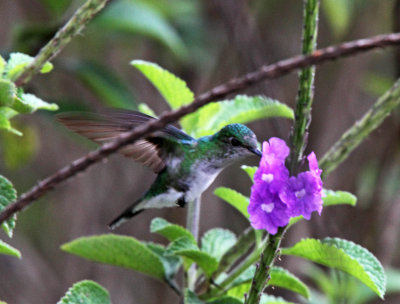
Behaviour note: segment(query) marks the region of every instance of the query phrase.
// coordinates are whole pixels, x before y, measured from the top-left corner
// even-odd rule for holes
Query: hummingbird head
[[[234,160],[246,157],[254,154],[261,157],[262,153],[257,147],[257,140],[256,136],[252,130],[242,124],[235,123],[227,125],[214,135],[213,138],[219,143],[224,154],[224,158]]]

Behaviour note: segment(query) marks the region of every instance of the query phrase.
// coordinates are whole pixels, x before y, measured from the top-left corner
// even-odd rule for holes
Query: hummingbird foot
[[[179,207],[184,208],[187,202],[186,201],[184,197],[185,196],[183,196],[179,198],[176,203]]]

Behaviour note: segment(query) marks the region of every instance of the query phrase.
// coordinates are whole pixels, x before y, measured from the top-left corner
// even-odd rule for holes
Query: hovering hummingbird
[[[182,207],[198,198],[209,186],[224,168],[237,161],[253,154],[261,157],[261,152],[257,148],[257,140],[255,134],[247,126],[240,124],[230,124],[211,136],[206,136],[196,139],[176,127],[169,125],[138,140],[122,148],[119,152],[149,167],[158,175],[148,191],[108,225],[109,228],[114,229],[121,224],[144,210],[150,208],[158,208],[178,206]],[[135,111],[121,110],[114,110],[100,114],[90,113],[67,113],[58,115],[57,119],[71,130],[100,144],[113,140],[123,133],[130,131],[136,126],[156,118]]]

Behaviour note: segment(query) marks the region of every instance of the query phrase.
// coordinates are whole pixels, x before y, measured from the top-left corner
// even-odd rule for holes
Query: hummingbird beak
[[[248,150],[256,155],[260,157],[262,157],[262,152],[256,148],[250,147],[249,146]]]

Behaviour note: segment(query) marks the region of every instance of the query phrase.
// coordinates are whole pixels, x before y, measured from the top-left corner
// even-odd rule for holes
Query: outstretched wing
[[[100,144],[113,140],[123,133],[130,131],[136,126],[144,123],[155,118],[139,112],[126,110],[112,110],[102,113],[71,112],[57,115],[57,120],[73,131]],[[119,152],[149,167],[156,173],[162,171],[165,167],[165,160],[168,154],[172,152],[177,146],[178,140],[190,141],[194,141],[194,139],[179,129],[171,125],[168,125],[158,131],[152,133],[146,137],[122,148]]]

